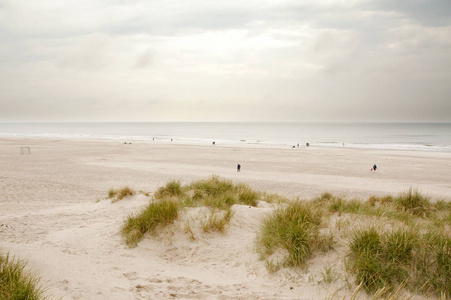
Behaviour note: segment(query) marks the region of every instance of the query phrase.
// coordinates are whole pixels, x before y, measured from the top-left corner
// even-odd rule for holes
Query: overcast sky
[[[451,0],[273,0],[269,1],[239,0],[123,0],[0,0],[0,122],[27,121],[395,121],[451,121]]]

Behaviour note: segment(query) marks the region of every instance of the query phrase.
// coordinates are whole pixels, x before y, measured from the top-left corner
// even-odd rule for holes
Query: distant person
[[[372,171],[376,171],[377,169],[377,168],[376,164],[374,164],[371,170]]]
[[[237,167],[237,172],[240,172],[241,166],[238,162]]]
[[[214,142],[213,140],[212,145],[215,145],[215,141]]]
[[[309,147],[311,145],[308,143],[306,143],[306,147]]]

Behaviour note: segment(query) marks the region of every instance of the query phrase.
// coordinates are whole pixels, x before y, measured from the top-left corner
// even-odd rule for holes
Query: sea
[[[312,147],[335,147],[373,149],[384,149],[422,151],[451,152],[451,123],[399,123],[387,122],[373,123],[345,122],[335,123],[301,122],[285,122],[281,123],[267,122],[54,122],[52,123],[0,123],[0,137],[26,137],[70,139],[96,139],[117,140],[126,142],[137,141],[168,142],[194,144],[241,145],[280,147],[304,147],[308,145]]]

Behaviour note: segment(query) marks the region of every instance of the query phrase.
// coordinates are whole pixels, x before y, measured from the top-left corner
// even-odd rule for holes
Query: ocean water
[[[105,139],[127,141],[152,141],[159,142],[172,140],[179,143],[210,144],[214,141],[217,144],[248,144],[265,146],[288,147],[296,146],[305,147],[306,143],[318,147],[337,147],[379,149],[396,149],[422,151],[430,151],[451,152],[451,123],[222,123],[218,122],[208,123],[182,123],[178,122],[164,123],[127,123],[87,122],[85,123],[0,123],[0,137],[38,137],[92,139]]]

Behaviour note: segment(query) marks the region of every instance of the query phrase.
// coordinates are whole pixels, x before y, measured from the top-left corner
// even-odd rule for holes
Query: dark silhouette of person
[[[237,172],[240,172],[241,166],[238,162],[237,167]]]
[[[373,170],[376,171],[377,169],[376,163],[375,165],[374,163],[372,170],[373,172]]]

